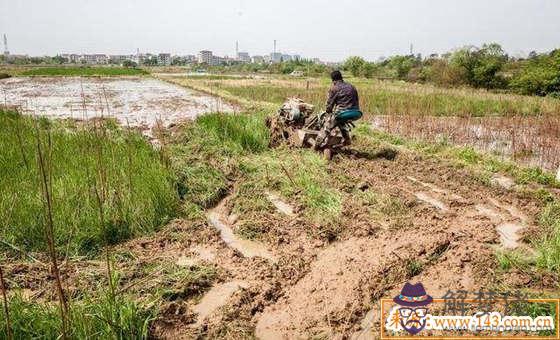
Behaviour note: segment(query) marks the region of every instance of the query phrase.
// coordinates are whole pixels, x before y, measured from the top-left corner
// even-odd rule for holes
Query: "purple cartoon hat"
[[[412,307],[416,307],[425,306],[431,303],[434,299],[429,295],[427,294],[422,284],[418,283],[413,285],[407,282],[402,289],[400,295],[394,297],[393,301],[398,304],[402,306]]]

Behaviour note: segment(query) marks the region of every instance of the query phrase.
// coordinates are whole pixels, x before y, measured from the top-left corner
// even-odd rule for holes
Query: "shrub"
[[[560,94],[560,50],[556,50],[548,55],[541,55],[527,61],[525,61],[520,71],[516,73],[511,82],[510,87],[517,92],[522,94],[543,96],[548,95],[555,97]]]

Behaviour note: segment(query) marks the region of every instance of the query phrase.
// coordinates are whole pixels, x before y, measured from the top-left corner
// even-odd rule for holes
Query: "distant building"
[[[237,60],[243,62],[251,62],[251,59],[248,52],[238,52],[237,55]]]
[[[287,54],[282,54],[282,61],[290,61],[292,60],[292,56]]]
[[[256,63],[260,64],[265,62],[265,60],[263,56],[253,56],[251,59],[252,63]]]
[[[75,54],[61,54],[61,57],[65,59],[65,62],[70,63],[79,63],[81,59],[81,55]]]
[[[270,53],[270,61],[273,63],[278,63],[282,61],[282,53],[277,52],[274,52]]]
[[[296,54],[294,55],[292,55],[292,60],[298,61],[302,59],[300,55]]]
[[[159,53],[158,56],[158,65],[162,65],[166,66],[171,65],[171,54],[169,53]]]
[[[86,64],[107,64],[109,59],[108,59],[107,55],[103,54],[86,54],[81,56],[81,60],[85,61]]]
[[[109,63],[114,64],[121,64],[127,60],[132,61],[134,61],[135,57],[134,55],[111,55],[107,58],[109,59]]]
[[[212,65],[214,60],[212,51],[204,50],[203,50],[198,53],[198,63],[204,63],[210,65]]]
[[[214,66],[224,64],[222,63],[226,63],[230,60],[229,59],[228,57],[221,57],[213,55],[212,58],[211,62],[208,64]]]

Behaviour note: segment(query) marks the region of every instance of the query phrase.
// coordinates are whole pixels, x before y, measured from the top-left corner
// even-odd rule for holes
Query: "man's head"
[[[336,71],[332,71],[330,76],[331,76],[332,81],[339,81],[343,80],[343,78],[341,72],[338,70],[334,70]]]

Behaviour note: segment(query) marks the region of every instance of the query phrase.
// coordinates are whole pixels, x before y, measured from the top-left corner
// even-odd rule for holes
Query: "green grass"
[[[87,66],[79,67],[65,67],[62,66],[58,67],[41,67],[23,71],[19,75],[26,76],[123,76],[146,75],[149,73],[141,69],[135,68],[111,67],[91,67]]]
[[[40,251],[47,249],[44,234],[45,215],[38,162],[36,125],[39,131],[40,138],[50,171],[53,207],[53,217],[57,246],[69,254],[85,254],[97,250],[107,241],[112,244],[155,230],[176,214],[177,196],[173,186],[174,175],[160,163],[158,154],[139,133],[122,131],[113,124],[107,123],[104,128],[94,131],[92,127],[79,127],[70,122],[57,122],[44,119],[38,120],[12,113],[0,112],[0,174],[0,219],[3,225],[0,235],[2,240],[25,250]],[[98,193],[105,192],[103,206],[105,222],[104,227],[100,222],[96,188]]]
[[[193,122],[186,125],[175,139],[170,147],[171,161],[173,169],[178,177],[178,189],[181,196],[185,201],[193,203],[205,208],[215,205],[228,190],[230,182],[228,178],[236,168],[239,156],[261,152],[267,149],[268,143],[268,131],[264,125],[264,114],[226,114],[216,113],[200,116]]]
[[[66,336],[70,339],[145,339],[149,336],[149,324],[155,317],[153,309],[145,309],[126,296],[117,296],[114,301],[106,292],[102,292],[71,304],[68,317],[69,325]],[[11,328],[14,339],[59,339],[62,334],[62,321],[58,306],[54,303],[42,303],[26,300],[17,294],[10,299],[9,305]],[[0,339],[7,339],[5,319],[3,316],[0,320]]]
[[[528,268],[531,263],[531,259],[527,255],[515,250],[497,250],[495,254],[498,265],[499,268],[504,271],[508,271],[514,268],[523,269]]]
[[[541,239],[535,240],[534,245],[537,251],[537,258],[536,262],[537,266],[556,273],[560,272],[560,201],[552,201],[545,206],[540,215],[539,224],[544,228],[544,234]]]

